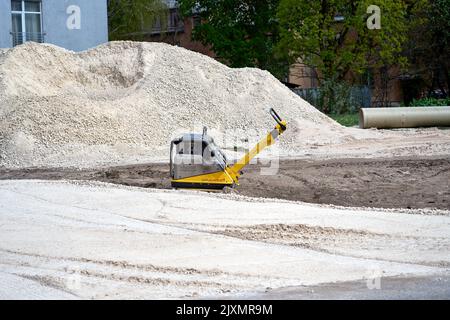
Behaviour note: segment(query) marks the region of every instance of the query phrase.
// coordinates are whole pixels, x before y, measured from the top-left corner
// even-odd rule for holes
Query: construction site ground
[[[450,131],[446,128],[422,128],[387,130],[349,128],[341,126],[297,95],[266,71],[251,68],[233,69],[201,54],[161,43],[112,42],[78,54],[52,45],[28,42],[8,50],[0,49],[0,299],[81,299],[328,298],[438,298],[449,299],[450,242]],[[245,167],[240,186],[223,194],[170,188],[169,159],[170,141],[186,133],[201,133],[204,127],[230,159],[238,159],[276,125],[268,113],[270,107],[275,108],[287,123],[287,129],[276,144],[259,154],[261,162]]]
[[[450,219],[448,210],[412,209],[353,209],[275,199],[253,198],[235,194],[216,194],[193,191],[179,191],[141,188],[91,181],[1,180],[0,185],[1,199],[0,208],[0,298],[25,299],[96,299],[217,298],[222,297],[243,298],[261,296],[272,291],[282,297],[296,299],[297,294],[287,295],[283,288],[298,288],[335,284],[334,294],[341,290],[340,298],[360,298],[369,293],[355,287],[356,280],[368,290],[380,280],[380,290],[391,288],[396,282],[397,298],[412,296],[426,287],[425,297],[435,297],[439,289],[439,298],[448,298],[442,288],[447,282],[435,281],[436,277],[445,280],[450,267]],[[425,277],[423,286],[412,287],[409,281],[394,282],[388,279],[399,276],[404,278]]]

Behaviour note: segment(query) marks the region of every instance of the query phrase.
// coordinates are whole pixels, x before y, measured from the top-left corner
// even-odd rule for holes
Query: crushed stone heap
[[[225,140],[216,138],[219,145],[226,148],[230,143],[244,148],[246,139],[253,141],[262,137],[273,127],[274,123],[267,110],[272,106],[289,124],[289,129],[279,142],[280,153],[293,154],[307,144],[339,143],[353,138],[346,129],[319,112],[312,106],[293,93],[266,71],[250,68],[232,69],[206,56],[181,48],[160,43],[112,42],[85,52],[76,53],[51,45],[30,42],[12,49],[0,49],[0,166],[8,168],[41,167],[78,167],[83,168],[107,165],[142,162],[167,158],[170,139],[182,133],[195,130],[201,132],[202,126],[207,126],[213,136],[224,136]]]

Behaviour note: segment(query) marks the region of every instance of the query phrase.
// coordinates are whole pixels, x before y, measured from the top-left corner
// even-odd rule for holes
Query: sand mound
[[[32,166],[55,167],[67,166],[76,167],[86,167],[133,162],[142,162],[167,157],[169,143],[172,138],[186,131],[200,131],[203,125],[208,126],[222,147],[230,149],[235,146],[245,148],[247,140],[253,141],[263,136],[274,124],[267,112],[273,106],[291,125],[279,144],[282,154],[294,153],[306,144],[319,144],[336,143],[352,139],[347,130],[319,112],[313,107],[293,93],[267,72],[256,69],[232,69],[208,57],[180,48],[159,43],[113,42],[82,53],[74,53],[52,45],[29,43],[7,50],[0,51],[0,167],[28,167]]]

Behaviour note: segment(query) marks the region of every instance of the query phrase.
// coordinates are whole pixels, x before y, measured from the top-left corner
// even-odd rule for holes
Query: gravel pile
[[[354,139],[347,130],[319,112],[274,78],[270,73],[257,69],[232,69],[208,57],[180,48],[160,43],[112,42],[82,53],[74,53],[49,44],[38,44],[30,42],[12,49],[0,51],[0,166],[9,168],[40,167],[76,167],[83,168],[166,159],[171,139],[185,132],[200,131],[207,125],[220,146],[227,149],[247,148],[248,144],[264,136],[275,124],[268,114],[269,107],[273,107],[289,122],[289,129],[281,139],[279,146],[281,154],[294,154],[308,144],[321,144],[340,143]]]

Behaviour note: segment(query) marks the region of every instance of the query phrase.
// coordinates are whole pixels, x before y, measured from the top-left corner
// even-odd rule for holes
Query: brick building
[[[201,23],[201,18],[195,14],[192,16],[183,18],[180,13],[178,5],[176,0],[165,0],[168,10],[167,23],[157,23],[150,34],[145,35],[145,41],[162,42],[178,46],[213,57],[214,57],[214,52],[209,47],[205,46],[199,42],[192,40],[192,34],[195,27]]]
[[[214,52],[208,47],[198,42],[192,40],[192,33],[195,27],[201,23],[200,17],[195,15],[188,17],[182,18],[176,0],[165,0],[169,10],[166,26],[157,25],[150,34],[145,35],[145,41],[163,42],[178,46],[207,55],[211,57],[215,57]],[[366,77],[367,81],[361,85],[368,87],[371,96],[369,100],[372,106],[390,105],[395,107],[404,101],[404,90],[408,85],[411,79],[406,78],[400,74],[399,68],[392,68],[388,70],[376,70],[372,72]],[[317,71],[301,63],[301,61],[291,66],[290,70],[285,82],[290,87],[304,89],[314,89],[319,87],[319,81]],[[342,17],[337,17],[337,22],[341,21]]]

